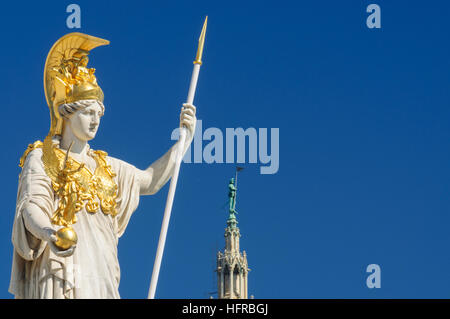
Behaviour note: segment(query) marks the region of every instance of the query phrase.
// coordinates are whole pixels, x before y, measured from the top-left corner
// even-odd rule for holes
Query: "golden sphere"
[[[73,228],[69,227],[65,227],[60,229],[56,232],[57,241],[55,243],[56,246],[62,250],[64,250],[68,249],[77,243],[78,238],[76,233]]]

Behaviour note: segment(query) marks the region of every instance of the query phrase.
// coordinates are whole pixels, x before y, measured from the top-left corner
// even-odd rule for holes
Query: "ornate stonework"
[[[227,221],[227,226],[225,229],[225,247],[224,252],[218,252],[217,257],[217,266],[216,270],[218,278],[218,299],[248,299],[248,273],[250,270],[248,266],[246,251],[240,252],[240,238],[241,236],[239,228],[237,226],[237,221],[235,215],[235,201],[232,206],[230,203],[230,215]],[[230,196],[231,200],[236,197]]]

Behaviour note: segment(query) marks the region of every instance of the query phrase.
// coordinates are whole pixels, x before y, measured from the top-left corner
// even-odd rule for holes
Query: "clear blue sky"
[[[49,117],[42,84],[43,69],[47,53],[54,42],[68,32],[77,31],[109,39],[112,45],[95,49],[89,57],[105,94],[106,111],[98,135],[90,145],[144,169],[171,147],[170,133],[177,124],[179,109],[186,97],[199,33],[205,15],[209,16],[206,45],[195,104],[204,128],[280,128],[280,168],[276,175],[259,175],[259,164],[247,164],[239,179],[237,205],[242,247],[247,251],[250,268],[249,293],[262,298],[450,298],[450,55],[448,14],[450,10],[448,1],[248,1],[130,1],[75,1],[82,9],[82,28],[74,31],[66,27],[66,7],[71,1],[4,2],[0,14],[2,73],[0,79],[3,119],[1,127],[2,205],[0,240],[0,297],[7,298],[12,254],[11,234],[19,169],[18,160],[28,144],[45,137],[49,127]],[[202,164],[182,165],[157,293],[157,298],[206,298],[215,288],[213,268],[216,250],[223,248],[228,179],[234,175],[234,164]],[[119,244],[119,257],[122,273],[120,292],[123,298],[146,298],[168,186],[154,196],[144,197]],[[371,3],[380,4],[382,29],[366,28],[366,7]],[[381,265],[381,289],[366,288],[366,266],[373,263]]]

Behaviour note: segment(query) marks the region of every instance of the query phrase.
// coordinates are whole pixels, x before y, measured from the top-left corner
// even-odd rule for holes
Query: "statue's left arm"
[[[165,185],[172,175],[175,164],[178,146],[178,142],[170,148],[168,152],[152,164],[145,170],[139,171],[140,195],[151,195],[156,193]],[[196,120],[196,115],[195,117],[196,110],[195,106],[188,104],[183,104],[180,115],[180,127],[185,126],[187,129],[187,135],[185,144],[183,146],[183,155],[185,154],[191,143],[195,132]]]

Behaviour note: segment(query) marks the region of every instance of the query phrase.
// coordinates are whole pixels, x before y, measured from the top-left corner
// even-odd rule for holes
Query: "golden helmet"
[[[63,121],[58,111],[59,105],[87,99],[95,99],[103,102],[104,96],[102,91],[96,80],[94,68],[87,68],[89,52],[96,47],[109,44],[108,40],[95,37],[85,34],[76,32],[70,33],[60,38],[51,48],[46,61],[44,71],[44,87],[47,103],[49,107],[51,120],[50,136],[61,134]]]

